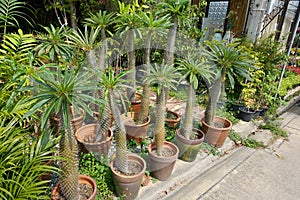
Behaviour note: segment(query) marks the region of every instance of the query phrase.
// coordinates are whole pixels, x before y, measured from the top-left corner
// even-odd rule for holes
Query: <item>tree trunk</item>
[[[126,138],[126,134],[125,127],[122,121],[121,122],[120,112],[117,106],[119,104],[117,104],[113,94],[113,90],[110,89],[109,92],[109,99],[110,105],[112,112],[113,117],[115,121],[117,127],[116,128],[117,135],[116,136],[116,157],[115,164],[118,170],[124,173],[127,173],[128,171],[128,162],[127,153]]]
[[[190,136],[192,132],[193,124],[193,110],[195,98],[195,93],[193,85],[190,82],[188,85],[188,89],[187,100],[185,114],[184,120],[181,129],[182,132],[181,132],[186,139],[190,139]]]
[[[78,153],[78,149],[77,142],[75,138],[73,128],[71,124],[71,117],[72,115],[70,110],[70,106],[68,106],[68,110],[69,110],[68,114],[69,118],[67,127],[66,125],[65,127],[64,121],[63,114],[60,114],[59,122],[61,129],[60,129],[62,136],[60,142],[59,155],[65,159],[61,160],[60,167],[62,171],[62,175],[60,181],[60,190],[63,196],[68,200],[80,199],[79,198],[78,187],[78,159],[77,155]]]
[[[220,92],[222,81],[222,77],[220,77],[208,88],[209,92],[209,97],[207,105],[205,112],[205,121],[208,125],[213,126],[213,122],[216,112],[217,102],[219,98],[220,94]]]
[[[76,3],[75,1],[71,1],[70,4],[70,16],[71,26],[72,28],[76,28],[77,26],[77,14],[76,7]]]
[[[145,81],[143,85],[143,95],[141,103],[141,108],[139,113],[138,114],[136,124],[140,124],[144,123],[147,119],[149,115],[150,98],[150,94],[149,81]],[[151,41],[152,31],[149,31],[147,37],[145,45],[145,47],[144,69],[147,75],[148,74],[150,73],[150,69],[148,65],[149,64],[150,64]]]
[[[107,45],[106,35],[105,31],[106,31],[103,27],[101,30],[101,38],[102,44],[100,48],[100,56],[98,65],[100,70],[100,71],[104,71],[105,67],[106,69],[105,64],[106,51]]]
[[[178,24],[178,17],[176,16],[174,16],[172,20],[173,22],[173,26],[170,28],[168,36],[168,41],[165,54],[164,59],[165,64],[170,65],[172,65],[174,62],[174,56],[175,46],[176,36]],[[165,102],[166,104],[169,97],[169,89],[167,88],[165,88],[165,98],[166,98]]]
[[[133,30],[129,30],[129,44],[128,61],[128,69],[132,71],[131,72],[127,74],[127,78],[132,81],[130,85],[132,88],[128,89],[127,90],[127,94],[130,101],[135,101],[135,92],[133,88],[135,88],[136,71],[135,66],[135,51],[134,38],[134,34]]]
[[[160,157],[162,155],[163,151],[163,146],[165,139],[165,111],[166,107],[165,106],[165,92],[164,94],[165,89],[166,88],[162,87],[160,93],[161,94],[157,96],[156,109],[156,114],[155,133],[155,140],[157,149],[157,153]]]

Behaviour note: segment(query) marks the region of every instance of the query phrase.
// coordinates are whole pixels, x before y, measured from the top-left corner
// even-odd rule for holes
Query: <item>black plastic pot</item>
[[[265,114],[269,109],[269,107],[262,108],[262,111],[260,112],[260,116],[264,116]]]
[[[252,117],[253,118],[255,111],[251,109],[245,107],[243,108],[239,108],[239,118],[244,121],[248,122],[251,121]]]
[[[232,103],[234,102],[230,103],[230,109],[235,112],[239,111],[239,108],[245,108],[245,105],[237,103]]]

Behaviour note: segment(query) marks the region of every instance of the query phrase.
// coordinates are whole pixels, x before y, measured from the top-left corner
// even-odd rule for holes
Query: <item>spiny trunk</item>
[[[182,132],[181,132],[186,139],[190,139],[190,136],[192,132],[193,124],[193,111],[195,95],[195,92],[192,84],[189,83],[188,86],[187,102],[186,107],[184,120],[182,126]]]
[[[115,122],[117,127],[116,129],[117,133],[116,138],[116,155],[115,164],[118,170],[124,173],[127,173],[128,171],[128,162],[127,153],[126,138],[126,134],[125,127],[120,117],[120,112],[117,106],[119,104],[117,104],[113,94],[113,90],[110,90],[109,93],[109,97],[110,105]]]
[[[163,146],[165,138],[165,108],[166,110],[165,103],[165,98],[164,87],[162,87],[159,96],[157,96],[156,109],[156,117],[157,115],[155,126],[155,140],[157,149],[157,153],[160,157],[162,155],[163,151]]]
[[[174,56],[175,46],[176,36],[178,24],[178,17],[176,16],[174,16],[172,20],[173,22],[173,26],[170,28],[168,36],[168,41],[166,49],[164,58],[164,62],[168,65],[172,65],[174,62]],[[166,103],[169,97],[169,89],[167,88],[165,88],[165,97],[166,99],[165,101]]]
[[[145,81],[143,85],[143,95],[141,103],[141,107],[140,112],[139,112],[137,117],[136,124],[140,124],[144,123],[147,119],[149,115],[150,96],[150,94],[149,81]],[[144,68],[146,74],[148,74],[150,73],[150,69],[148,65],[150,62],[151,43],[151,39],[152,31],[149,31],[147,37],[145,45],[145,49]]]
[[[164,59],[166,64],[170,65],[174,63],[174,54],[175,46],[176,36],[178,24],[178,17],[176,16],[174,16],[172,22],[173,20],[173,26],[170,28],[168,36],[168,41],[165,54],[165,58]]]
[[[209,98],[205,112],[205,122],[209,125],[213,126],[213,121],[216,113],[217,103],[217,102],[219,98],[221,85],[222,83],[222,79],[221,77],[217,79],[209,89]]]
[[[68,200],[80,199],[79,198],[78,187],[78,157],[77,159],[78,149],[77,142],[74,135],[73,127],[70,122],[70,118],[68,121],[69,121],[68,127],[64,125],[63,115],[61,113],[59,121],[62,133],[62,137],[60,141],[60,148],[59,150],[60,156],[64,158],[66,160],[62,160],[60,164],[60,167],[62,171],[62,175],[60,181],[60,191],[63,196]],[[70,110],[69,113],[68,113],[70,117],[72,116]]]
[[[135,92],[133,88],[135,88],[136,71],[135,66],[135,52],[134,45],[134,34],[133,30],[130,30],[129,35],[129,44],[128,61],[128,69],[132,71],[127,75],[128,80],[129,80],[133,81],[130,84],[131,88],[127,89],[127,94],[129,98],[130,101],[135,101]]]
[[[98,125],[96,135],[96,142],[99,142],[106,138],[103,135],[107,133],[110,126],[110,122],[111,118],[110,116],[111,110],[108,102],[104,102],[106,103],[100,107],[98,111],[99,111],[98,120],[97,119]],[[98,98],[105,100],[104,93],[104,91],[99,90],[100,97]]]
[[[105,64],[106,50],[107,46],[106,35],[105,30],[103,27],[101,30],[101,38],[102,44],[100,50],[100,56],[98,65],[100,70],[100,71],[104,71],[105,67],[106,69]]]

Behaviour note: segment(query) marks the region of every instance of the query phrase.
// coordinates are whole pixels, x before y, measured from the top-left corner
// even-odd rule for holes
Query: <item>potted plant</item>
[[[115,97],[115,93],[118,93],[120,98],[122,98],[122,88],[129,86],[124,83],[129,82],[123,78],[130,71],[125,71],[120,73],[116,75],[112,67],[110,66],[107,71],[100,73],[100,87],[104,88],[108,95],[109,103],[116,126],[116,155],[115,159],[111,163],[111,169],[113,174],[113,178],[116,186],[117,195],[121,196],[125,195],[125,199],[133,199],[137,197],[138,193],[146,168],[146,163],[140,156],[132,154],[128,154],[126,143],[126,130],[123,121],[122,122],[120,111]]]
[[[59,116],[61,138],[59,146],[59,154],[62,159],[59,166],[61,168],[62,172],[59,183],[58,194],[66,199],[79,199],[79,185],[78,162],[78,146],[74,135],[74,131],[71,122],[72,117],[71,104],[78,113],[80,105],[87,113],[91,113],[85,101],[94,101],[94,99],[86,93],[94,88],[94,86],[89,80],[91,76],[87,72],[80,72],[81,66],[76,69],[74,67],[70,68],[66,67],[63,73],[60,67],[55,67],[58,74],[54,74],[53,71],[46,68],[36,76],[32,77],[37,84],[29,88],[33,91],[36,92],[30,100],[35,101],[34,107],[26,114],[30,115],[40,109],[45,108],[41,122],[41,129],[45,128],[48,120],[52,112]],[[92,188],[92,191],[96,192],[96,188]],[[53,200],[59,198],[53,196]]]
[[[205,139],[208,143],[213,145],[217,147],[221,147],[224,143],[228,133],[231,128],[232,124],[229,120],[218,116],[216,116],[217,103],[220,97],[222,89],[225,84],[225,80],[229,81],[231,87],[233,87],[235,80],[235,76],[242,76],[246,78],[246,79],[250,79],[248,72],[249,68],[253,67],[253,63],[250,57],[246,51],[243,51],[243,48],[239,46],[238,42],[230,44],[218,41],[207,42],[208,51],[206,51],[207,64],[211,65],[215,71],[217,75],[214,80],[210,84],[207,80],[207,85],[209,96],[204,118],[202,121],[203,129],[206,135]]]
[[[155,115],[154,136],[155,141],[148,146],[148,154],[149,168],[152,176],[160,180],[166,180],[171,174],[177,158],[179,150],[173,143],[165,141],[165,133],[166,135],[165,126],[166,105],[165,98],[165,88],[168,87],[169,89],[176,90],[175,84],[179,80],[175,80],[180,77],[180,73],[173,67],[169,65],[161,65],[155,64],[150,66],[150,74],[146,74],[146,79],[152,85],[157,85],[158,89],[157,88],[156,102]]]
[[[179,64],[179,70],[183,73],[183,78],[187,80],[188,87],[186,104],[184,117],[179,129],[176,135],[176,143],[179,149],[179,158],[185,161],[191,162],[194,161],[198,153],[200,146],[204,139],[204,133],[200,130],[193,127],[193,112],[195,101],[195,91],[198,87],[199,83],[201,77],[205,77],[208,81],[211,79],[213,71],[211,70],[209,65],[205,65],[205,61],[203,57],[202,58],[200,53],[196,54],[189,54],[186,58],[179,59],[178,66]]]
[[[134,110],[133,103],[132,108],[133,113],[128,114],[133,118],[135,123],[129,124],[125,123],[126,132],[129,139],[133,138],[139,143],[146,137],[146,133],[148,129],[148,125],[150,124],[149,108],[150,104],[150,92],[149,81],[147,80],[142,83],[143,88],[142,93],[140,97],[141,101],[140,108],[138,112]],[[168,21],[170,17],[168,15],[163,17],[154,16],[152,12],[148,13],[142,12],[135,13],[135,14],[141,25],[147,29],[145,42],[144,49],[145,49],[144,56],[144,63],[142,73],[149,74],[150,70],[150,65],[151,43],[152,35],[156,33],[156,30],[160,29],[167,28],[172,24]]]

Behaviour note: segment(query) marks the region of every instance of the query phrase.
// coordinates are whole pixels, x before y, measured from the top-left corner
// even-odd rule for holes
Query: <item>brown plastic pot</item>
[[[139,145],[145,138],[149,127],[150,121],[151,121],[149,116],[148,116],[147,120],[148,121],[142,124],[137,125],[133,124],[128,124],[124,123],[125,128],[126,132],[126,135],[127,139],[134,139]],[[136,119],[135,118],[137,114],[132,112],[128,112],[127,115],[128,116],[132,119]]]
[[[177,126],[181,119],[181,115],[177,113],[170,110],[166,111],[172,114],[176,117],[176,119],[172,119],[168,118],[165,119],[166,125],[171,128],[173,128]]]
[[[105,132],[105,138],[106,139],[100,142],[86,142],[84,139],[87,137],[95,137],[97,129],[98,124],[90,124],[88,125],[83,126],[76,131],[75,136],[81,148],[81,151],[86,153],[90,151],[94,153],[97,158],[100,158],[101,155],[104,155],[106,157],[108,156],[108,152],[111,144],[113,132],[110,128],[106,134]]]
[[[193,132],[197,133],[196,136],[197,139],[192,140],[188,139],[185,138],[180,132],[180,130],[177,131],[176,136],[176,144],[179,149],[179,159],[189,162],[193,162],[196,158],[197,156],[202,143],[204,140],[204,134],[201,130],[197,129],[193,129]]]
[[[139,190],[145,173],[146,167],[146,163],[143,158],[139,156],[134,154],[130,154],[129,156],[128,154],[128,161],[134,162],[142,166],[142,170],[137,174],[133,175],[125,175],[120,173],[116,171],[115,167],[114,162],[111,162],[111,167],[110,165],[112,172],[113,180],[116,187],[116,191],[118,196],[125,196],[125,197],[121,199],[126,200],[130,200],[135,199],[138,195]]]
[[[79,183],[80,184],[84,184],[88,185],[93,188],[93,191],[92,195],[86,200],[94,200],[96,196],[97,188],[96,182],[91,177],[84,175],[79,175],[78,179]],[[57,198],[59,190],[59,182],[54,188],[52,192],[52,200],[58,200]]]
[[[151,143],[148,147],[148,158],[149,168],[151,175],[152,176],[157,179],[161,181],[163,181],[167,180],[170,176],[173,170],[176,161],[178,156],[179,151],[178,147],[174,144],[170,142],[166,141],[164,141],[164,148],[168,148],[174,151],[175,152],[173,156],[167,157],[159,156],[152,152],[156,149],[156,143]]]
[[[128,109],[128,111],[136,113],[139,113],[141,105],[141,103],[142,95],[139,93],[135,93],[135,101],[132,101],[131,104],[131,108]]]
[[[205,121],[206,120],[202,119],[202,127],[203,131],[206,135],[205,137],[205,141],[209,144],[219,147],[223,146],[224,143],[229,131],[231,130],[232,124],[230,121],[224,118],[217,116],[214,119],[214,123],[218,123],[223,124],[224,128],[220,128],[208,125]]]

